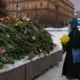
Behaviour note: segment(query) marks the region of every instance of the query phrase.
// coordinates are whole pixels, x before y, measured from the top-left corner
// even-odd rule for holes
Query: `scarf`
[[[72,31],[72,29],[71,29],[69,30],[68,31],[68,36]]]

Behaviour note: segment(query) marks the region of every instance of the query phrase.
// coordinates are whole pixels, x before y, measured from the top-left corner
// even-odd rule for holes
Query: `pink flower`
[[[0,46],[0,54],[4,53],[6,51],[3,46]]]

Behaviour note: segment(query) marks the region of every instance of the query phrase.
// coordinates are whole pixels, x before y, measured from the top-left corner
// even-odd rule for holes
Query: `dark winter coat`
[[[64,75],[68,77],[73,78],[80,79],[80,62],[75,64],[73,64],[72,50],[72,48],[80,48],[80,33],[78,29],[75,29],[69,34],[70,40],[66,45],[67,49],[66,47],[66,55],[65,60],[63,66],[62,76],[63,75]],[[73,35],[74,33],[74,37],[73,39]]]

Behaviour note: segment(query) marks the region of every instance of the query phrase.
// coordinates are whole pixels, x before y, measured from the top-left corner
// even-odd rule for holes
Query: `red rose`
[[[40,25],[39,27],[38,25],[38,29],[41,29]]]

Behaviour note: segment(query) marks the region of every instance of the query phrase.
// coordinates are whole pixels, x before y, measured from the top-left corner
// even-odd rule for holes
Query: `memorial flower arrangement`
[[[38,55],[43,54],[41,53],[49,54],[50,51],[53,50],[54,46],[53,47],[53,42],[50,34],[41,26],[40,25],[38,22],[29,20],[30,19],[26,19],[26,17],[21,18],[19,19],[13,16],[10,15],[4,18],[0,18],[0,68],[2,68],[5,63],[12,64],[16,63],[15,62],[15,60],[20,60],[24,58],[26,56],[30,56],[28,55],[34,54],[35,56]]]

